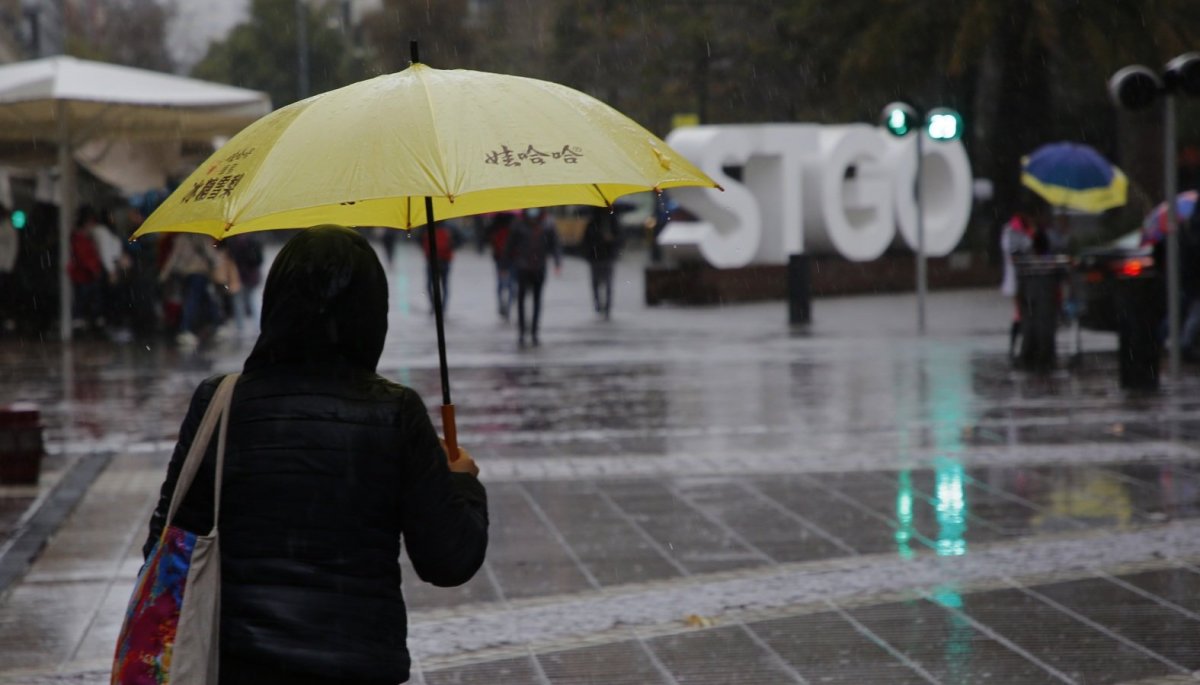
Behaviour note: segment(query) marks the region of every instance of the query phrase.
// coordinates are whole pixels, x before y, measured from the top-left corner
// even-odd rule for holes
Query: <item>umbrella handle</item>
[[[448,403],[441,406],[443,429],[449,462],[457,461],[459,457],[455,418],[455,408],[453,403]]]

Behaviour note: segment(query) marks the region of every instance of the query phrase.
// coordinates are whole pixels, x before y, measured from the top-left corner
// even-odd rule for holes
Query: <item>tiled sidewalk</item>
[[[1200,571],[1188,561],[1200,559],[1200,522],[1178,507],[1178,495],[1200,482],[1200,463],[1151,466],[1054,467],[962,472],[960,485],[972,511],[958,527],[946,525],[929,493],[937,488],[937,471],[804,474],[752,477],[513,481],[492,484],[493,552],[481,574],[460,589],[440,590],[419,584],[406,565],[406,594],[412,610],[410,640],[425,683],[567,683],[604,671],[606,683],[904,682],[1120,682],[1146,676],[1183,675],[1200,668],[1200,649],[1191,639],[1200,616]],[[25,579],[0,605],[0,650],[4,682],[100,682],[138,563],[141,535],[162,473],[161,459],[124,454],[115,458]],[[1057,479],[1098,497],[1079,510],[1058,510]],[[1164,491],[1153,470],[1170,473],[1179,490]],[[1128,492],[1152,492],[1135,503]]]
[[[911,336],[911,297],[820,299],[811,330],[788,331],[779,303],[697,310],[639,308],[635,286],[622,281],[613,321],[601,322],[580,305],[586,271],[574,262],[548,288],[543,348],[518,351],[512,329],[496,320],[490,299],[490,262],[466,252],[457,263],[449,330],[460,433],[480,461],[492,502],[492,549],[483,571],[464,587],[444,590],[421,585],[403,564],[419,684],[708,683],[1169,683],[1199,670],[1200,566],[1200,380],[1194,373],[1159,394],[1127,395],[1116,389],[1112,354],[1089,356],[1083,370],[1034,376],[1011,371],[1003,356],[1007,304],[992,292],[931,294],[932,336]],[[238,367],[246,342],[187,356],[172,350],[81,346],[70,359],[0,346],[0,383],[43,404],[52,426],[48,439],[67,457],[111,450],[115,456],[22,582],[0,598],[0,683],[104,683],[114,638],[140,558],[141,538],[185,404],[199,378]],[[396,303],[383,371],[435,401],[438,389],[429,324],[412,277],[421,265],[404,262],[393,270]]]

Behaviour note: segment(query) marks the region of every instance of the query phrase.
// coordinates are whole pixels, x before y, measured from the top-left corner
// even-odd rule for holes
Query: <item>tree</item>
[[[467,0],[444,0],[434,3],[423,0],[383,0],[382,7],[364,20],[363,38],[370,50],[372,71],[379,73],[391,73],[406,68],[410,61],[410,41],[418,40],[422,62],[437,68],[480,68],[476,63],[476,49],[482,22],[473,20]]]
[[[85,58],[166,72],[173,72],[174,64],[166,45],[167,26],[174,15],[174,4],[148,0],[113,0],[100,4],[83,0],[69,0],[63,5],[67,54]]]
[[[1106,98],[1105,81],[1118,67],[1133,62],[1158,64],[1196,44],[1200,36],[1200,5],[1190,0],[1114,0],[1096,3],[1062,2],[1055,0],[968,0],[953,3],[877,0],[867,12],[859,4],[798,0],[778,9],[771,21],[791,45],[805,46],[805,53],[796,56],[810,77],[804,84],[808,96],[828,104],[819,114],[872,119],[879,105],[898,97],[914,98],[924,104],[946,104],[963,110],[971,133],[968,143],[977,173],[995,181],[997,219],[1007,216],[1018,193],[1020,157],[1042,143],[1062,138],[1093,143],[1112,156],[1118,148],[1116,114]]]
[[[197,77],[267,92],[277,108],[299,100],[300,91],[296,0],[253,0],[248,21],[236,26],[224,40],[212,44],[206,55],[193,69],[192,74]],[[364,68],[338,26],[331,8],[325,4],[301,2],[308,48],[308,94],[315,94],[339,87],[360,79],[365,75]]]
[[[761,81],[756,80],[757,65],[750,61],[756,36],[754,19],[773,3],[766,0],[734,2],[727,0],[573,0],[560,3],[554,25],[549,76],[600,98],[654,131],[668,131],[673,113],[696,113],[704,123],[764,120],[765,112],[756,106]]]

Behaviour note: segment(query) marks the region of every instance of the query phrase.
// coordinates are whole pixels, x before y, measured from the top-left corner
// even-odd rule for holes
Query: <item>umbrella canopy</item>
[[[715,183],[656,136],[606,104],[565,86],[535,79],[465,70],[438,70],[416,62],[406,70],[357,83],[301,101],[277,111],[246,128],[197,169],[143,225],[137,235],[159,231],[201,232],[218,239],[244,232],[332,223],[353,226],[387,226],[406,229],[427,223],[425,200],[430,197],[435,217],[441,219],[529,207],[568,204],[609,205],[623,194],[689,185],[716,187]]]
[[[1167,234],[1168,216],[1168,208],[1165,201],[1153,209],[1144,219],[1142,229],[1142,244],[1156,244]],[[1190,219],[1193,214],[1200,195],[1197,191],[1192,190],[1178,194],[1176,198],[1176,208],[1178,219],[1182,223]]]
[[[60,336],[64,341],[71,338],[71,287],[66,271],[69,254],[69,237],[75,202],[75,150],[90,142],[106,140],[209,142],[215,135],[230,135],[271,110],[269,98],[264,93],[139,69],[60,56],[0,66],[0,142],[7,150],[12,145],[48,145],[57,147],[61,183],[59,233]]]
[[[264,117],[237,135],[205,162],[147,220],[133,237],[157,231],[196,232],[220,238],[253,231],[333,224],[407,229],[442,219],[529,207],[568,204],[611,206],[616,198],[627,193],[683,186],[720,187],[656,136],[604,103],[559,84],[527,78],[465,70],[437,70],[420,63],[414,41],[412,65],[404,71],[356,83],[293,104]],[[454,410],[451,402],[439,281],[431,279],[443,395],[443,422],[450,459],[457,457]],[[437,272],[436,240],[429,240],[431,272]]]
[[[1031,189],[1053,206],[1094,213],[1125,205],[1128,183],[1122,171],[1089,146],[1074,143],[1064,142],[1042,146],[1022,160],[1022,184]]]

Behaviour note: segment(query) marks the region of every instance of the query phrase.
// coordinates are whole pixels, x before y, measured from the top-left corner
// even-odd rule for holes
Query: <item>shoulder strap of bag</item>
[[[171,524],[198,471],[218,420],[220,421],[215,479],[214,504],[214,529],[216,525],[219,508],[228,415],[228,409],[239,373],[231,373],[224,377],[208,406],[193,440],[179,474],[173,494],[163,530],[164,534]]]

